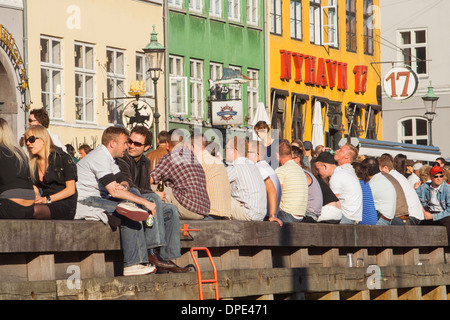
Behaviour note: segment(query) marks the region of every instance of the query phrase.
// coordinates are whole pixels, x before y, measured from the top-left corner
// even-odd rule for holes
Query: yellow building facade
[[[278,129],[277,136],[290,140],[298,139],[313,141],[314,148],[320,144],[336,149],[341,139],[351,133],[351,137],[374,139],[381,140],[381,114],[380,61],[378,0],[294,0],[288,1],[268,0],[268,21],[269,91],[269,115],[273,129]]]
[[[164,45],[163,2],[158,0],[152,1],[117,0],[82,0],[78,1],[58,0],[34,0],[27,2],[27,27],[28,69],[30,96],[30,110],[45,107],[49,113],[51,130],[59,135],[64,144],[71,144],[76,148],[84,142],[95,148],[101,143],[101,136],[104,129],[111,125],[123,124],[127,126],[124,116],[124,109],[134,99],[123,99],[128,96],[133,82],[144,80],[147,98],[141,98],[147,109],[154,106],[153,84],[147,72],[148,68],[143,49],[149,43],[153,25],[158,35],[158,42]],[[164,101],[165,97],[164,74],[159,80],[158,93],[161,119],[165,119]],[[160,130],[165,129],[165,125],[160,119]],[[139,104],[141,115],[144,110]]]

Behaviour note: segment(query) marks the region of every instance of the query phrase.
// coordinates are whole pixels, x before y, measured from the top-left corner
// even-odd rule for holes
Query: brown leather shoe
[[[149,251],[148,255],[148,259],[151,264],[155,265],[158,269],[161,267],[165,267],[169,268],[173,266],[173,265],[171,262],[165,261],[160,257],[158,253],[150,253]]]
[[[157,267],[157,273],[167,273],[171,272],[176,273],[184,273],[192,271],[190,267],[185,267],[185,268],[178,266],[174,263],[171,261],[168,262],[172,264],[171,267]]]

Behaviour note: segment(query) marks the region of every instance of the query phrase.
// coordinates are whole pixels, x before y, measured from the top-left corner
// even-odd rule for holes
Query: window
[[[62,64],[62,48],[61,39],[42,36],[40,40],[41,68],[41,96],[43,107],[48,111],[50,119],[63,119],[62,108],[63,83],[62,78],[63,69]]]
[[[346,0],[346,45],[347,51],[354,52],[356,52],[357,48],[356,33],[356,0]]]
[[[183,68],[183,58],[176,56],[170,56],[169,59],[170,88],[170,115],[187,115],[187,95],[186,91],[187,85],[187,80],[184,75]]]
[[[258,0],[247,0],[247,23],[251,25],[258,25]]]
[[[269,18],[270,22],[270,32],[279,35],[283,34],[282,33],[282,1],[280,0],[270,0],[270,14]]]
[[[210,65],[210,79],[214,81],[219,80],[222,78],[223,72],[223,65],[219,63],[215,63],[211,62]]]
[[[168,0],[168,6],[171,7],[177,8],[181,9],[182,7],[182,0]]]
[[[301,0],[291,0],[290,3],[290,35],[292,39],[296,39],[301,40],[302,38],[302,4]]]
[[[95,118],[94,102],[95,82],[95,72],[94,63],[95,57],[94,46],[81,43],[75,43],[75,92],[76,120],[79,121],[94,122]]]
[[[321,43],[321,0],[311,0],[310,3],[310,42],[314,44],[320,45]]]
[[[363,21],[364,29],[364,53],[366,54],[373,55],[374,51],[373,38],[374,19],[373,4],[373,0],[364,0],[363,9],[364,23]]]
[[[191,115],[192,118],[203,118],[203,100],[204,102],[203,95],[203,61],[191,59],[190,64],[190,81]]]
[[[247,82],[248,114],[249,118],[248,122],[250,123],[253,119],[259,100],[259,94],[258,90],[259,86],[259,74],[258,70],[254,70],[248,69],[247,74],[248,78],[250,79],[248,83]]]
[[[139,81],[145,81],[145,90],[147,91],[146,95],[154,96],[154,88],[153,83],[151,79],[150,74],[148,71],[148,65],[147,60],[144,54],[140,53],[136,53],[136,80]]]
[[[202,4],[203,0],[189,0],[189,7],[190,11],[195,12],[202,13]]]
[[[229,20],[238,21],[239,23],[240,19],[240,0],[228,0],[228,16]]]
[[[379,110],[376,110],[371,107],[369,107],[369,108],[365,113],[365,120],[366,126],[365,130],[366,130],[365,138],[368,139],[374,139],[376,140],[378,136],[378,133],[377,118],[380,112]]]
[[[229,99],[232,100],[237,100],[241,99],[241,86],[238,82],[238,84],[231,83],[230,85],[229,83]],[[235,70],[241,72],[241,68],[239,67],[234,66],[230,66],[228,67],[232,70]]]
[[[428,72],[427,67],[427,33],[425,29],[417,29],[413,30],[399,31],[399,47],[401,48],[400,57],[404,64],[408,65],[420,75],[427,75]]]
[[[209,0],[209,10],[210,16],[217,17],[221,17],[222,15],[222,1],[220,0]]]
[[[322,34],[321,32],[322,40],[322,45],[328,45],[334,47],[338,47],[338,32],[337,9],[337,0],[328,0],[328,5],[323,7],[322,6],[323,13],[321,16]],[[329,40],[325,41],[325,36],[326,34]]]
[[[403,143],[415,144],[422,145],[428,145],[428,124],[426,119],[421,117],[411,117],[409,118],[401,119],[399,129],[399,141]]]
[[[122,97],[126,96],[124,88],[125,80],[125,52],[122,50],[110,48],[107,48],[107,60],[106,64],[107,74],[107,90],[108,98],[115,98]],[[119,99],[115,100],[108,100],[108,122],[112,124],[122,124],[122,116],[124,105],[124,99]]]

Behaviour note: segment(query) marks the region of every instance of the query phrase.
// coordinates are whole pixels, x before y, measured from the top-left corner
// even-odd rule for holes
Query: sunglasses
[[[144,143],[145,144],[138,142],[134,141],[129,138],[127,142],[129,146],[130,145],[134,144],[136,148],[137,146],[138,148],[143,146],[146,144]]]
[[[434,175],[433,178],[442,178],[445,176],[441,175]]]
[[[25,141],[27,144],[28,142],[32,144],[33,143],[38,139],[40,139],[40,138],[35,136],[32,136],[28,137]]]

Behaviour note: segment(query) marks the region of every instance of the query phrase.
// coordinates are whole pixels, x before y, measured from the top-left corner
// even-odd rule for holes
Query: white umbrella
[[[319,145],[324,145],[324,135],[323,131],[322,114],[322,107],[320,102],[316,100],[315,102],[312,123],[312,137],[311,142],[314,148]]]

